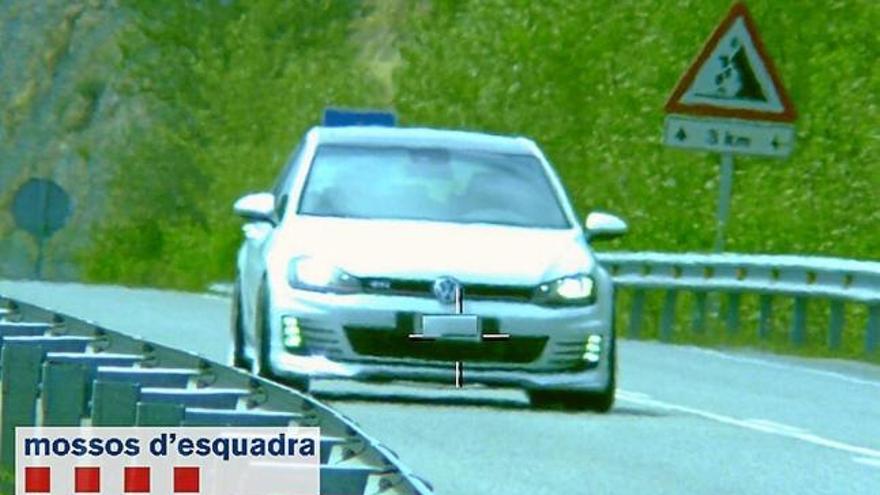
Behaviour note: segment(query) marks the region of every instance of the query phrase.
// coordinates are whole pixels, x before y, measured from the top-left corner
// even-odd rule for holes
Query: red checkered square
[[[176,493],[198,493],[200,485],[200,471],[199,467],[174,467],[174,487],[173,491]]]
[[[75,493],[100,493],[100,467],[75,467]]]
[[[50,482],[51,472],[49,467],[25,467],[25,493],[49,493],[51,484]]]
[[[126,467],[124,470],[124,493],[150,493],[150,467]]]

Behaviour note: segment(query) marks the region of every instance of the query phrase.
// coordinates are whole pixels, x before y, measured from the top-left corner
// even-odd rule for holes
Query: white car
[[[454,387],[475,384],[524,388],[533,403],[608,411],[614,400],[616,364],[613,285],[607,272],[597,263],[588,243],[593,239],[621,235],[628,229],[623,221],[607,213],[591,213],[582,227],[556,173],[535,143],[529,139],[446,130],[367,126],[313,127],[290,158],[272,191],[247,195],[236,202],[234,211],[246,220],[244,242],[238,254],[232,324],[233,364],[307,390],[310,378],[344,378],[373,381],[402,380],[444,382]]]

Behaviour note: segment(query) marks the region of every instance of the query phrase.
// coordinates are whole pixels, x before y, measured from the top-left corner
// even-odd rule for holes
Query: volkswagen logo
[[[456,301],[456,296],[461,290],[461,284],[455,279],[451,277],[445,276],[435,280],[432,287],[433,293],[438,301],[444,304],[454,304]]]

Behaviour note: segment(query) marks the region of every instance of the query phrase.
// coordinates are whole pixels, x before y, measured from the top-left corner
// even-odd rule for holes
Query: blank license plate
[[[422,333],[425,337],[432,338],[464,339],[471,340],[480,340],[481,332],[479,317],[472,315],[424,315],[422,318]]]

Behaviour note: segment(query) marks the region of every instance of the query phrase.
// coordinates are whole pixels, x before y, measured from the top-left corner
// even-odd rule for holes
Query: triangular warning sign
[[[796,117],[796,112],[758,33],[749,11],[743,3],[736,3],[715,30],[696,59],[678,83],[665,106],[666,112],[673,113],[782,122],[793,122]]]

